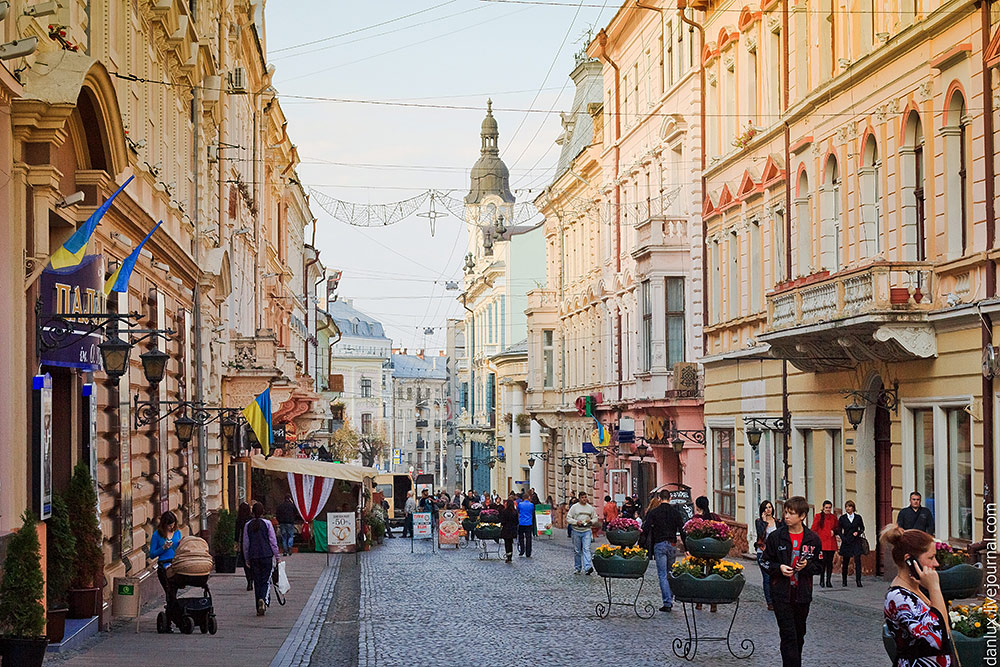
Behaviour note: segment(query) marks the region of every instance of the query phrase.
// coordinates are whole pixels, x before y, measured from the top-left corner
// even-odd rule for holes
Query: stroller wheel
[[[157,615],[156,620],[156,629],[159,634],[163,634],[169,632],[169,623],[164,612],[160,611]]]
[[[207,619],[208,630],[211,635],[215,635],[218,629],[216,617],[212,615]]]
[[[180,629],[185,634],[192,634],[194,627],[194,622],[191,616],[186,615],[181,618]]]
[[[207,620],[203,620],[199,625],[199,627],[201,634],[206,634],[208,631],[208,624]]]

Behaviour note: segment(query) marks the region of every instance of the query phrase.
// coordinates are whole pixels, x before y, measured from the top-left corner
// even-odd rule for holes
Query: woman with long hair
[[[845,502],[844,513],[840,516],[838,524],[838,532],[841,539],[840,554],[842,558],[843,587],[847,587],[850,560],[854,560],[856,580],[857,587],[862,587],[861,557],[863,549],[862,544],[865,528],[861,515],[856,513],[856,505],[851,499]]]
[[[240,503],[237,514],[235,528],[235,537],[237,548],[237,565],[243,569],[247,584],[247,591],[253,590],[253,580],[249,564],[244,556],[243,549],[243,538],[245,527],[252,517],[251,506],[245,501]]]
[[[811,528],[820,538],[822,547],[822,559],[823,569],[820,573],[819,582],[820,586],[829,588],[833,585],[831,581],[833,566],[833,558],[837,548],[836,535],[839,529],[838,519],[832,513],[833,506],[831,500],[825,500],[822,505],[822,511],[815,515]]]
[[[775,518],[773,504],[768,500],[763,500],[759,506],[758,517],[755,521],[755,531],[756,537],[755,548],[758,564],[762,573],[763,589],[768,610],[773,610],[773,604],[771,595],[770,578],[769,570],[761,564],[767,536],[776,530],[782,522]]]
[[[171,566],[175,554],[175,550],[181,539],[181,534],[177,527],[177,519],[173,512],[167,511],[160,515],[157,528],[150,539],[149,552],[149,557],[157,559],[157,573],[158,579],[164,591],[168,604],[173,602],[174,594],[168,583],[167,569]]]
[[[935,538],[921,530],[905,530],[893,523],[882,531],[881,539],[899,570],[886,594],[884,606],[886,625],[895,642],[896,652],[895,667],[952,666],[948,610],[941,591],[937,570]]]
[[[501,538],[503,539],[506,553],[506,562],[511,564],[513,551],[513,542],[518,533],[519,517],[517,506],[513,498],[508,498],[504,504],[500,512],[501,528]]]
[[[268,520],[263,518],[264,510],[263,505],[259,502],[254,502],[252,509],[253,518],[246,524],[243,539],[243,548],[246,559],[249,563],[254,585],[257,616],[263,616],[269,601],[269,583],[274,563],[281,561],[273,524]]]

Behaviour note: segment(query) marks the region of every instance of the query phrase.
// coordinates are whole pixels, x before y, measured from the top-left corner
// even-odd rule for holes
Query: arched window
[[[821,258],[821,269],[835,272],[841,268],[841,220],[840,181],[836,156],[830,155],[827,161],[824,171],[824,179],[821,197],[821,209],[822,215],[820,244]]]
[[[880,164],[877,144],[874,136],[870,135],[866,139],[862,152],[862,165],[859,170],[861,207],[860,251],[863,257],[873,257],[882,253],[882,229],[880,217]]]
[[[964,119],[966,112],[964,97],[957,90],[950,98],[946,120],[946,125],[942,130],[945,146],[946,168],[945,172],[946,184],[945,190],[947,219],[947,260],[955,259],[965,254],[967,242],[968,198],[968,158],[966,125]]]
[[[798,260],[797,273],[799,277],[812,274],[812,233],[811,210],[811,200],[807,173],[803,170],[800,174],[796,190],[795,209],[796,237],[798,248]]]
[[[913,110],[906,119],[903,147],[900,151],[902,162],[902,178],[903,182],[902,195],[902,260],[907,261],[924,261],[926,257],[925,226],[923,133],[919,115]]]

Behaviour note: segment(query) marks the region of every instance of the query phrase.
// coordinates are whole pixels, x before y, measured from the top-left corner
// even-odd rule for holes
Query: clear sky
[[[619,6],[613,0],[602,10],[602,0],[558,0],[564,7],[483,0],[272,0],[266,5],[267,58],[276,68],[274,83],[302,162],[298,169],[303,185],[345,202],[388,205],[437,188],[461,199],[469,190],[469,170],[479,156],[479,133],[487,98],[492,97],[500,132],[501,155],[511,172],[511,185],[519,201],[530,201],[550,180],[558,154],[559,112],[570,107],[574,89],[568,75],[574,67],[573,54],[583,48],[588,28],[600,29]],[[437,220],[435,237],[431,237],[427,220],[414,214],[391,227],[355,227],[333,219],[313,196],[312,209],[318,219],[317,242],[324,266],[345,271],[338,294],[353,299],[355,307],[381,320],[396,347],[444,349],[446,317],[461,317],[462,307],[443,283],[447,280],[461,281],[466,242],[464,223],[451,215]],[[415,108],[298,99],[294,96],[398,101],[476,107],[472,109]],[[534,109],[554,113],[529,113],[503,109]]]

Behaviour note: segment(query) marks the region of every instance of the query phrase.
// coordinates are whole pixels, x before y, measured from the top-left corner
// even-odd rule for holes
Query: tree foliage
[[[92,479],[87,466],[82,463],[75,465],[66,500],[70,524],[75,540],[75,549],[71,587],[79,589],[96,587],[104,564],[102,546],[102,539],[97,516],[97,499]]]
[[[10,540],[3,568],[3,577],[0,581],[0,634],[18,638],[37,638],[42,636],[46,620],[45,611],[42,602],[44,584],[40,560],[40,545],[37,534],[35,517],[29,510],[23,514],[23,524]]]
[[[385,455],[388,449],[388,440],[383,428],[380,426],[375,428],[372,432],[361,436],[358,445],[358,453],[361,459],[362,465],[369,467],[373,466],[376,461]]]
[[[330,454],[334,460],[344,462],[354,460],[359,454],[359,445],[360,437],[357,431],[354,430],[350,423],[349,419],[345,417],[342,426],[333,433],[330,438],[329,445]]]
[[[46,578],[47,590],[47,601],[50,609],[66,608],[68,590],[73,576],[73,567],[76,551],[76,539],[72,530],[66,500],[59,494],[54,494],[52,504],[52,514],[48,521]]]

